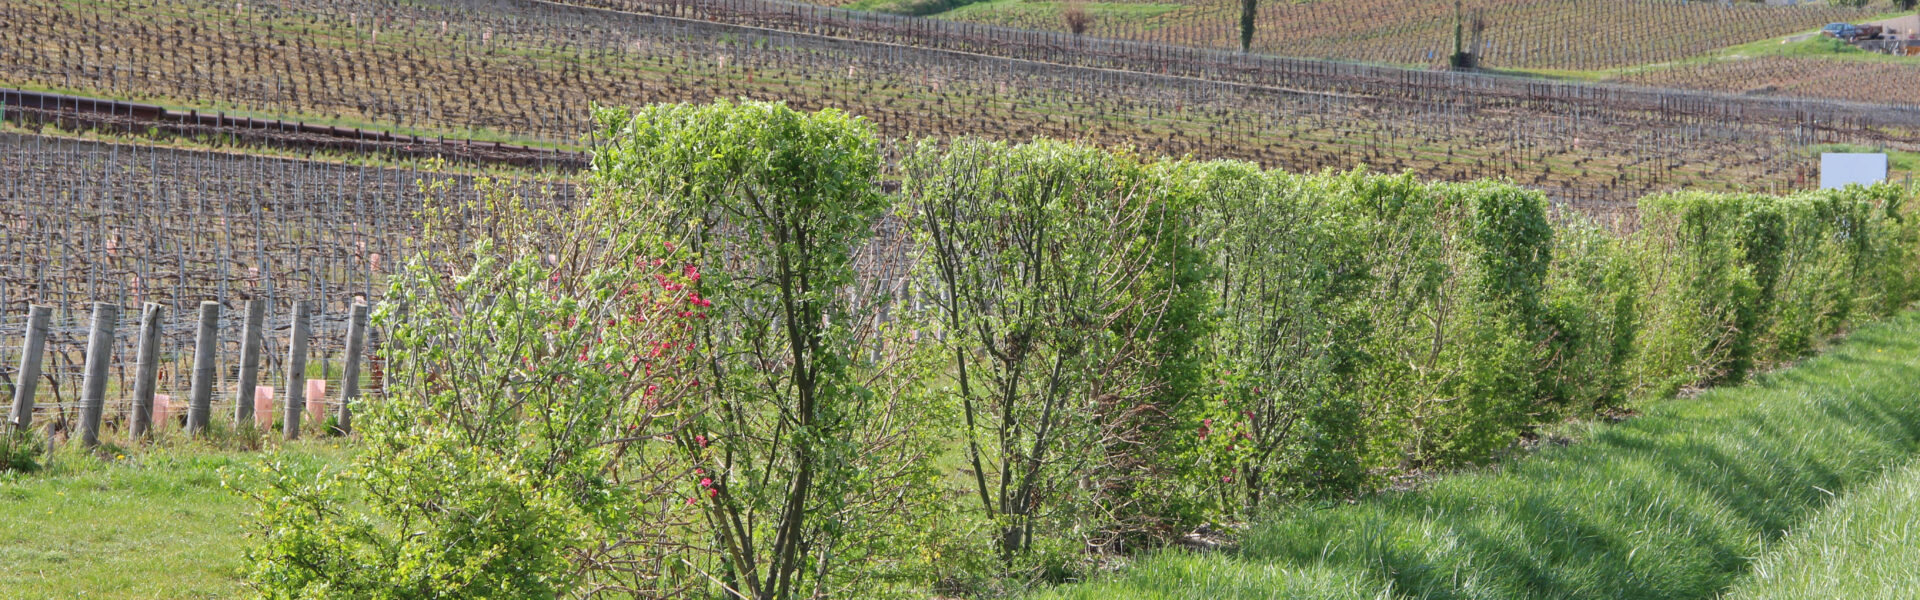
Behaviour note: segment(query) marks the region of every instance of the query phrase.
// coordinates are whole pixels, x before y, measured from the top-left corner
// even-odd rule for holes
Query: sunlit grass
[[[252,509],[245,500],[221,485],[229,469],[243,468],[267,454],[224,451],[182,441],[160,448],[113,451],[100,459],[69,447],[58,450],[41,473],[0,473],[0,598],[234,598],[244,592],[237,577],[243,562],[246,517]],[[297,444],[283,454],[292,460],[342,462],[344,451],[327,442]]]
[[[1728,600],[1757,600],[1823,598],[1920,598],[1920,461],[1915,461],[1868,487],[1853,490],[1836,500],[1825,513],[1805,526],[1790,533],[1779,546],[1754,564],[1751,574],[1735,585]]]

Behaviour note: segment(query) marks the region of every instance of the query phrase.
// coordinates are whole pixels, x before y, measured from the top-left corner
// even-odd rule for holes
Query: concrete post
[[[357,303],[351,307],[343,377],[341,400],[336,417],[338,431],[340,435],[351,434],[352,403],[359,397],[359,386],[360,358],[364,351],[369,306]]]

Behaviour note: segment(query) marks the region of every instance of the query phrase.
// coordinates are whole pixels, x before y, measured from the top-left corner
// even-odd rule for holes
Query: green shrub
[[[859,297],[854,252],[867,241],[888,203],[875,187],[881,163],[871,124],[832,110],[805,114],[771,102],[720,103],[602,111],[592,179],[601,215],[663,212],[689,254],[685,285],[701,304],[688,330],[702,345],[699,372],[689,374],[688,424],[674,439],[703,472],[700,508],[716,560],[701,567],[725,587],[759,598],[817,597],[825,590],[873,595],[883,580],[925,564],[898,560],[914,549],[897,545],[903,532],[924,530],[935,515],[925,507],[942,499],[930,465],[939,444],[922,420],[938,416],[919,350],[904,341],[913,314],[888,323],[877,319],[888,300],[883,293]]]
[[[1746,218],[1749,207],[1762,198],[1691,193],[1654,196],[1641,200],[1642,226],[1635,238],[1644,288],[1648,298],[1634,369],[1641,390],[1650,395],[1668,395],[1686,385],[1740,380],[1751,365],[1761,291],[1741,240],[1741,230],[1765,231]]]
[[[1364,485],[1366,448],[1371,438],[1363,432],[1358,373],[1365,358],[1357,346],[1370,330],[1370,308],[1363,300],[1371,282],[1366,264],[1370,249],[1364,246],[1356,222],[1338,212],[1332,177],[1304,177],[1263,170],[1243,162],[1216,162],[1193,165],[1191,175],[1202,194],[1199,246],[1209,251],[1215,279],[1210,285],[1217,311],[1209,351],[1211,374],[1218,383],[1199,424],[1206,433],[1195,477],[1215,489],[1223,511],[1246,514],[1279,499],[1350,492]]]
[[[1628,369],[1639,324],[1640,282],[1628,249],[1614,233],[1584,221],[1564,223],[1555,236],[1554,262],[1548,276],[1544,297],[1547,325],[1546,364],[1540,383],[1547,407],[1559,410],[1543,415],[1576,417],[1619,407],[1626,401],[1631,381]]]
[[[586,205],[548,213],[510,196],[426,204],[424,236],[443,246],[486,232],[466,251],[415,256],[376,315],[387,332],[388,394],[365,402],[358,429],[365,449],[341,471],[277,464],[240,482],[262,506],[249,580],[266,597],[558,597],[599,591],[646,596],[739,594],[756,598],[976,595],[1084,576],[1090,552],[1124,552],[1162,543],[1204,522],[1244,518],[1292,501],[1347,497],[1398,471],[1484,462],[1540,426],[1688,387],[1738,381],[1761,366],[1798,357],[1865,317],[1888,314],[1920,296],[1920,228],[1908,214],[1906,190],[1887,185],[1781,196],[1673,193],[1641,201],[1641,229],[1625,235],[1574,218],[1555,224],[1542,194],[1501,182],[1439,183],[1360,172],[1293,175],[1238,162],[1158,161],[1051,140],[1015,145],[961,139],[915,145],[901,161],[899,198],[876,192],[883,165],[871,125],[834,111],[804,114],[776,103],[724,103],[600,111]],[[918,245],[911,287],[888,289],[861,280],[860,257],[895,251],[876,230]],[[33,458],[11,441],[0,467]],[[216,444],[258,444],[246,427]]]
[[[688,374],[697,367],[683,311],[688,298],[671,289],[680,269],[654,246],[593,244],[595,233],[647,225],[630,221],[595,225],[578,213],[551,218],[496,205],[490,217],[501,242],[483,241],[470,253],[420,255],[396,276],[390,302],[377,308],[373,323],[386,331],[387,395],[363,402],[357,424],[363,447],[350,467],[329,473],[276,462],[240,485],[259,501],[261,544],[250,551],[250,584],[267,597],[552,598],[588,584],[663,595],[698,583],[681,565],[705,555],[676,534],[699,523],[699,510],[683,500],[696,497],[693,457],[670,438],[687,427]],[[457,206],[447,212],[480,214],[479,206]]]
[[[1205,263],[1193,246],[1188,214],[1197,197],[1181,187],[1179,169],[1142,163],[1132,156],[1049,141],[1019,145],[963,140],[944,145],[923,142],[905,162],[905,199],[924,257],[922,273],[965,424],[959,434],[965,443],[968,500],[994,528],[989,546],[1009,565],[1043,565],[1050,560],[1044,550],[1080,536],[1111,551],[1142,538],[1166,537],[1199,520],[1201,509],[1184,487],[1175,457],[1191,444],[1191,431],[1180,421],[1205,385],[1195,345],[1205,336]]]

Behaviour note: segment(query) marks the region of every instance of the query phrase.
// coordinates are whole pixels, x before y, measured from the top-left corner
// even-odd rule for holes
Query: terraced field
[[[1852,101],[1886,103],[1912,103],[1920,100],[1920,58],[1909,61],[1847,61],[1816,57],[1767,56],[1694,63],[1633,74],[1619,78],[1625,82],[1654,86],[1675,87],[1744,94],[1826,97]]]
[[[121,5],[68,0],[0,6],[0,20],[19,25],[0,32],[0,42],[19,49],[18,59],[0,66],[0,82],[214,109],[318,118],[383,126],[472,133],[556,144],[578,143],[591,104],[638,104],[740,97],[783,100],[799,108],[842,108],[869,117],[889,137],[969,135],[1020,140],[1043,136],[1138,148],[1149,153],[1241,158],[1300,171],[1366,166],[1442,179],[1508,177],[1577,206],[1605,212],[1647,192],[1671,188],[1782,190],[1810,183],[1814,162],[1803,150],[1822,143],[1911,144],[1912,139],[1880,126],[1829,118],[1747,114],[1719,102],[1682,98],[1643,107],[1613,105],[1601,96],[1573,105],[1563,95],[1515,95],[1512,88],[1454,87],[1343,79],[1336,73],[1291,77],[1282,87],[1067,66],[704,22],[501,0],[305,2],[192,0]]]
[[[1484,65],[1499,68],[1594,70],[1664,62],[1706,54],[1721,48],[1811,30],[1833,21],[1856,21],[1891,10],[1885,6],[1854,9],[1831,6],[1766,6],[1755,3],[1695,2],[1680,0],[1629,0],[1609,3],[1578,0],[1476,0],[1464,3],[1464,13],[1485,19],[1480,49]],[[1454,47],[1456,4],[1449,0],[1408,1],[1299,1],[1260,2],[1252,49],[1282,55],[1418,65],[1443,65]],[[1216,48],[1239,49],[1241,2],[1234,0],[1155,0],[1148,2],[1098,2],[1079,5],[1094,17],[1085,35]],[[942,13],[939,18],[1066,32],[1064,12],[1074,2],[993,0]],[[868,2],[860,4],[883,9],[903,4]]]

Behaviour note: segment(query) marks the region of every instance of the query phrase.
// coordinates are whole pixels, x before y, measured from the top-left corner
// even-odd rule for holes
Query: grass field
[[[237,576],[243,563],[244,523],[251,510],[245,499],[225,488],[223,482],[252,463],[272,457],[288,460],[337,462],[346,452],[325,442],[312,442],[275,454],[229,452],[181,444],[177,447],[131,451],[103,461],[69,449],[59,451],[42,472],[32,474],[0,473],[0,566],[0,598],[233,598],[242,591]]]
[[[1915,484],[1908,474],[1881,488],[1867,487],[1890,467],[1906,463],[1920,441],[1920,408],[1911,385],[1920,375],[1920,314],[1910,313],[1863,329],[1822,356],[1741,387],[1710,391],[1694,399],[1648,403],[1644,415],[1617,426],[1582,425],[1568,432],[1581,442],[1547,450],[1496,469],[1444,477],[1416,491],[1386,493],[1355,504],[1301,509],[1271,516],[1250,528],[1236,554],[1160,554],[1103,581],[1055,589],[1043,598],[1383,597],[1448,598],[1712,598],[1739,580],[1782,533],[1806,526],[1811,533],[1788,541],[1752,587],[1783,587],[1778,597],[1899,597],[1874,593],[1878,585],[1911,585],[1885,578],[1843,585],[1821,574],[1858,575],[1865,563],[1831,553],[1872,554],[1878,544],[1902,543],[1873,527],[1848,524],[1885,521]],[[1798,595],[1780,579],[1810,581],[1833,594]],[[1863,501],[1835,505],[1835,513],[1821,518],[1822,507],[1858,488]],[[1882,552],[1888,563],[1911,567],[1912,559]]]
[[[1779,546],[1754,564],[1751,574],[1734,586],[1728,600],[1760,600],[1816,598],[1920,598],[1920,533],[1920,461],[1914,461],[1869,487],[1853,490],[1831,504],[1827,511],[1809,524],[1789,534]]]

